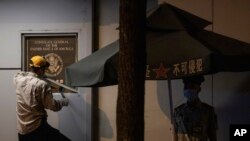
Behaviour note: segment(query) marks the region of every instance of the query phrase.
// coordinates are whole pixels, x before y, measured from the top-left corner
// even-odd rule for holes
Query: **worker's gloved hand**
[[[59,89],[58,89],[60,93],[63,93],[64,92],[64,88],[63,87],[59,87]]]
[[[62,98],[61,101],[61,105],[64,106],[68,106],[69,102],[68,98]]]

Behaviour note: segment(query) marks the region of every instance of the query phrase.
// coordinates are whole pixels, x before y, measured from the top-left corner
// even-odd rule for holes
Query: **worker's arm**
[[[67,98],[63,98],[59,100],[55,100],[53,97],[52,90],[51,92],[51,87],[48,85],[44,85],[42,89],[42,98],[43,104],[46,109],[49,109],[53,111],[57,111],[62,110],[60,109],[64,106],[68,106],[68,104],[69,102]]]

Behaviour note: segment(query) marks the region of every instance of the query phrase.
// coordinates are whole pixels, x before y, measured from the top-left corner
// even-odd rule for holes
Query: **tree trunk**
[[[117,113],[117,141],[144,141],[144,102],[145,80],[146,58],[146,43],[145,39],[146,9],[146,0],[120,0],[120,48],[119,52],[118,75],[118,79],[119,83],[118,88]]]

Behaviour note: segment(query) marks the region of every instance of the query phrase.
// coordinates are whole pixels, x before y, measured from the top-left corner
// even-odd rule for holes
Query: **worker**
[[[57,111],[61,110],[63,106],[68,106],[69,102],[68,98],[62,98],[58,100],[53,99],[52,90],[51,92],[51,87],[48,83],[45,78],[45,70],[49,67],[49,63],[45,59],[43,56],[35,55],[30,60],[30,64],[31,72],[26,72],[22,71],[15,74],[14,79],[14,84],[16,87],[17,105],[16,109],[17,119],[17,123],[18,137],[19,141],[69,141],[71,140],[61,133],[56,129],[48,124],[47,119],[47,113],[45,109],[48,109],[53,111]]]

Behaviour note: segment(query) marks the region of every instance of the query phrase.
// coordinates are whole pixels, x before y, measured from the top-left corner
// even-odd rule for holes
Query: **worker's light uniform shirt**
[[[47,113],[45,109],[49,109],[55,111],[59,111],[62,107],[62,106],[60,102],[53,99],[53,94],[52,96],[51,88],[46,81],[42,79],[37,77],[35,73],[29,72],[18,72],[14,77],[14,84],[16,85],[17,105],[16,109],[17,113],[17,129],[20,134],[25,134],[29,133],[33,131],[39,127],[43,119],[46,119],[47,115]]]

